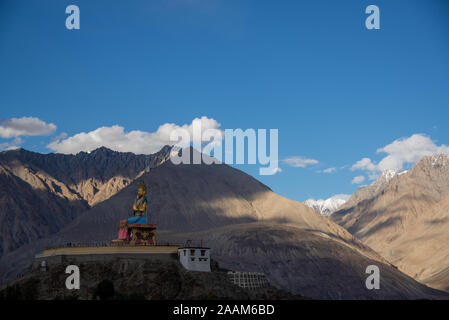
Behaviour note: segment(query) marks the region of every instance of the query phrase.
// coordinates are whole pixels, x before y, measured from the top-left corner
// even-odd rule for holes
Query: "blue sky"
[[[374,170],[350,170],[353,165],[366,156],[376,165],[389,153],[375,152],[397,140],[421,133],[441,151],[449,142],[449,40],[449,1],[260,1],[228,0],[98,1],[47,1],[3,0],[0,5],[0,119],[34,117],[57,126],[50,135],[0,138],[0,144],[16,144],[27,149],[44,153],[51,152],[46,146],[63,132],[69,137],[105,126],[121,125],[126,131],[137,130],[153,132],[164,123],[187,124],[197,117],[206,116],[219,122],[222,128],[279,128],[279,155],[281,160],[291,157],[315,159],[318,163],[302,167],[293,167],[281,161],[282,172],[271,176],[258,176],[259,165],[236,166],[259,179],[280,194],[301,201],[311,197],[324,198],[337,193],[352,193],[359,185],[350,183],[355,176],[363,176],[366,184]],[[66,5],[77,4],[81,12],[81,30],[65,29]],[[367,30],[365,8],[373,3],[380,8],[380,30]],[[318,172],[328,168],[336,168],[332,173]]]

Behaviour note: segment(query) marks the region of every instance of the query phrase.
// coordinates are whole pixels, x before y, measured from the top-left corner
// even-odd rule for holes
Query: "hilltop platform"
[[[101,262],[110,261],[117,259],[143,259],[169,261],[178,260],[178,249],[182,246],[172,245],[153,245],[149,246],[117,245],[112,245],[108,246],[85,246],[63,247],[47,249],[35,256],[35,260],[33,264],[33,268],[40,267],[44,260],[47,266],[66,262],[77,263],[92,261],[97,261]]]

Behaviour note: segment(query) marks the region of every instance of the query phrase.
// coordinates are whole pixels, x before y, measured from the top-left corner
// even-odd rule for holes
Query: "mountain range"
[[[1,240],[3,249],[0,261],[0,280],[12,279],[29,267],[35,254],[47,247],[61,245],[71,242],[107,242],[117,237],[118,221],[129,216],[139,181],[144,180],[148,186],[149,220],[158,225],[158,243],[185,243],[188,239],[211,247],[213,257],[226,269],[264,272],[272,285],[281,289],[317,299],[448,299],[449,294],[427,287],[397,269],[384,258],[345,229],[302,203],[282,197],[248,174],[224,164],[175,165],[169,160],[171,147],[164,147],[160,152],[149,156],[144,156],[115,152],[102,147],[88,154],[66,155],[53,154],[45,155],[19,150],[0,153],[2,187],[0,197]],[[381,273],[382,284],[380,290],[368,290],[365,285],[366,269],[369,265],[377,265]],[[196,152],[192,148],[183,152]]]
[[[0,256],[17,248],[24,244],[32,242],[47,235],[54,233],[71,221],[79,214],[84,211],[117,193],[139,176],[165,161],[168,157],[170,148],[166,147],[154,155],[138,155],[116,152],[103,147],[90,153],[82,152],[75,155],[51,154],[41,154],[19,149],[0,153]]]
[[[356,191],[346,203],[330,216],[331,220],[341,225],[355,236],[405,273],[430,286],[448,291],[449,287],[449,211],[449,155],[424,156],[411,170],[400,174],[393,174],[389,171],[382,174],[376,182],[369,186],[363,187]]]

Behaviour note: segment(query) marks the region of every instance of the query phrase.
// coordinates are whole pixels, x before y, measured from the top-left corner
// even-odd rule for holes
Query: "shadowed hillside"
[[[201,241],[212,248],[212,254],[220,264],[234,269],[261,271],[267,274],[272,283],[282,289],[304,294],[313,298],[350,299],[389,299],[442,298],[446,296],[440,292],[427,288],[398,271],[372,250],[357,240],[347,231],[303,204],[280,196],[247,174],[223,164],[175,165],[168,161],[141,176],[149,188],[149,214],[151,222],[158,224],[158,238],[161,243],[166,241],[182,243],[189,239]],[[33,245],[25,246],[6,256],[0,261],[0,273],[3,278],[12,278],[17,270],[23,270],[31,262],[33,254],[46,246],[80,241],[109,240],[116,237],[118,221],[127,217],[136,193],[138,181],[134,181],[114,196],[86,211],[55,235],[37,242]],[[370,291],[365,288],[365,268],[371,264],[377,264],[382,271],[382,285],[380,291]]]
[[[41,154],[20,149],[0,153],[0,256],[13,250],[25,244],[56,232],[73,220],[80,213],[87,210],[93,205],[107,199],[125,187],[140,175],[165,161],[169,155],[170,147],[165,147],[159,152],[152,155],[135,155],[131,153],[122,153],[113,151],[106,148],[100,148],[90,153],[81,152],[76,155],[50,154]]]

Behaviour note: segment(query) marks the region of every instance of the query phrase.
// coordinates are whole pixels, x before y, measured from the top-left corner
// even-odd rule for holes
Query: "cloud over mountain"
[[[437,154],[449,154],[449,146],[443,145],[445,144],[438,145],[428,136],[421,134],[413,134],[412,136],[398,139],[387,145],[381,148],[377,149],[376,153],[383,153],[388,154],[376,164],[368,157],[363,158],[355,163],[351,168],[352,171],[359,170],[366,171],[371,179],[375,179],[379,173],[385,170],[390,170],[399,171],[403,170],[406,164],[413,164],[420,160],[422,157]]]
[[[89,152],[99,147],[104,146],[113,150],[123,152],[132,152],[136,154],[151,154],[156,152],[161,149],[164,145],[172,145],[176,143],[170,140],[171,133],[178,129],[184,129],[188,131],[191,137],[193,137],[193,130],[194,124],[200,124],[202,132],[209,129],[218,129],[221,125],[214,119],[204,116],[202,117],[193,119],[191,123],[180,126],[173,123],[166,123],[162,125],[154,132],[150,132],[138,130],[134,130],[126,132],[124,127],[118,125],[114,125],[109,127],[104,126],[89,132],[82,132],[69,137],[56,140],[47,145],[47,147],[59,153],[70,154],[75,154],[81,151]]]

